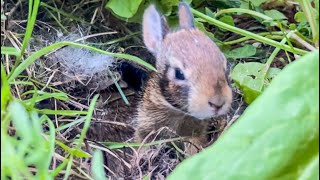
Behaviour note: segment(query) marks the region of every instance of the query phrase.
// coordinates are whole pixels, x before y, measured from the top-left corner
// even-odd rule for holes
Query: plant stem
[[[271,64],[280,50],[282,49],[277,47],[272,53],[268,59],[265,65],[263,72],[263,78],[264,80],[266,76]],[[294,31],[290,31],[281,41],[280,43],[283,44],[285,44],[288,39],[292,36],[293,33],[294,35]]]
[[[227,24],[220,21],[212,18],[196,10],[192,9],[193,14],[205,20],[209,23],[215,25],[219,27],[227,30],[244,36],[249,37],[258,41],[280,48],[293,53],[303,55],[307,53],[307,51],[297,48],[291,48],[290,46],[282,44],[278,42],[253,33]]]
[[[250,37],[243,37],[235,40],[224,42],[222,43],[225,45],[230,45],[238,43],[251,39]],[[266,32],[258,33],[258,35],[265,36],[266,36],[270,35],[273,40],[273,35],[283,35],[283,32],[279,31],[280,32]],[[274,36],[277,38],[278,38],[278,36]],[[281,38],[282,40],[282,37]]]
[[[299,0],[299,3],[310,25],[313,37],[313,42],[314,40],[315,47],[319,47],[319,31],[318,29],[319,27],[318,23],[315,18],[315,15],[313,15],[313,11],[314,12],[310,2],[310,0]]]
[[[230,9],[225,9],[221,10],[216,13],[215,18],[216,18],[222,14],[227,13],[244,13],[248,14],[261,18],[265,20],[271,21],[274,20],[270,17],[258,12],[246,9],[238,8],[228,8]]]

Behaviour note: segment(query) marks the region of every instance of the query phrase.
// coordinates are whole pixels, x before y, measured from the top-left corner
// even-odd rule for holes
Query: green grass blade
[[[65,159],[57,168],[52,171],[50,175],[51,175],[52,179],[53,178],[59,174],[66,166],[67,165],[69,164],[69,159]]]
[[[94,153],[92,161],[92,165],[91,169],[93,176],[94,179],[105,180],[107,179],[105,175],[104,169],[103,166],[103,156],[101,151],[100,150],[96,150]]]
[[[108,69],[108,73],[111,77],[122,98],[127,105],[129,105],[129,102],[126,97],[117,81],[114,76],[112,72]]]
[[[91,101],[88,111],[86,118],[85,123],[81,132],[78,143],[76,147],[76,149],[80,149],[81,144],[83,141],[89,128],[92,116],[97,100],[99,96],[98,94],[96,95],[95,95]]]
[[[41,6],[45,7],[55,12],[62,14],[64,16],[70,18],[68,19],[72,19],[78,21],[82,23],[87,24],[89,25],[90,23],[85,21],[81,18],[75,16],[71,14],[65,12],[49,5],[43,2],[41,2],[40,5]]]
[[[20,52],[21,51],[13,47],[7,47],[1,46],[1,54],[11,55],[18,56],[19,56]]]
[[[58,127],[55,131],[58,132],[60,131],[76,125],[77,124],[79,124],[85,121],[85,117],[83,117],[77,120],[75,120],[71,122]]]
[[[18,54],[13,70],[14,69],[20,64],[21,60],[22,57],[29,43],[33,30],[36,21],[36,17],[37,15],[40,2],[40,0],[33,0],[35,1],[29,0],[29,12],[28,17],[27,26],[25,34],[22,45],[20,52],[19,56]]]
[[[6,72],[2,63],[1,64],[1,120],[3,115],[2,112],[3,111],[5,111],[5,108],[8,102],[11,98],[11,96],[10,87],[7,80]]]
[[[67,164],[66,172],[64,178],[64,180],[67,180],[70,174],[73,160],[73,156],[71,155],[68,163]]]
[[[54,115],[61,115],[70,116],[83,115],[87,115],[87,112],[85,111],[68,110],[59,110],[43,109],[35,109],[35,111],[41,114]]]

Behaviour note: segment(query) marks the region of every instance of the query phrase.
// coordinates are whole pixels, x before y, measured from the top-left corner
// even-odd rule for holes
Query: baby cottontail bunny
[[[212,40],[194,26],[193,17],[189,7],[186,3],[179,3],[179,30],[170,33],[164,17],[159,15],[154,5],[150,5],[145,11],[143,18],[143,34],[144,42],[149,51],[153,53],[156,58],[156,65],[158,72],[152,74],[145,87],[141,101],[138,107],[138,113],[136,119],[136,129],[135,136],[136,140],[140,142],[153,133],[157,135],[157,139],[171,137],[175,135],[190,137],[191,142],[199,148],[203,147],[205,143],[205,133],[207,126],[207,119],[221,115],[226,114],[231,104],[232,98],[232,92],[227,82],[226,67],[227,64],[226,59],[222,53]],[[162,129],[167,129],[160,132],[156,132]]]

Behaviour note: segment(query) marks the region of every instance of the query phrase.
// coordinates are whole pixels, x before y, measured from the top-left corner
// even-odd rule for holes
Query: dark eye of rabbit
[[[179,80],[185,80],[184,74],[182,72],[179,68],[175,68],[175,78]]]

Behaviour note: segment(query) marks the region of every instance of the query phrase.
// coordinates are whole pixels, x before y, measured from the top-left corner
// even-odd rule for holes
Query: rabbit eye
[[[175,78],[179,80],[185,80],[184,74],[182,72],[179,68],[175,68]]]

